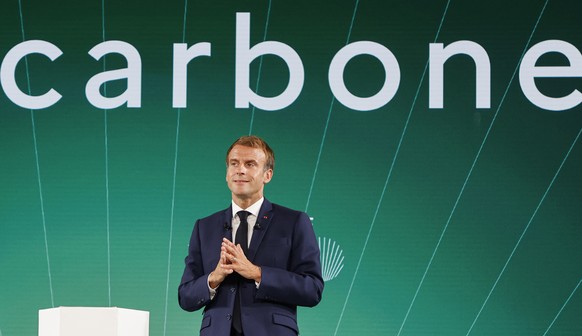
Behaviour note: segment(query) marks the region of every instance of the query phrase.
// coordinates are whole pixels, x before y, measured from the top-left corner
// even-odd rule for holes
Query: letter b
[[[250,48],[250,13],[237,13],[236,41],[235,104],[235,108],[248,108],[250,103],[261,109],[271,111],[282,109],[293,103],[299,95],[302,89],[304,81],[304,70],[302,62],[298,54],[290,47],[284,43],[273,41],[267,41],[259,43]],[[257,94],[250,89],[249,84],[249,67],[251,62],[258,57],[266,54],[270,54],[278,56],[286,63],[289,69],[289,81],[287,87],[280,95],[273,97],[264,97]]]

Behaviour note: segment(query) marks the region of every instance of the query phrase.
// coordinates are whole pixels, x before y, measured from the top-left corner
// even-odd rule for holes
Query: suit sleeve
[[[318,304],[321,300],[324,284],[321,273],[320,256],[320,252],[312,225],[307,214],[300,212],[293,226],[291,245],[291,249],[288,261],[288,265],[286,269],[277,267],[261,266],[262,273],[262,277],[260,285],[256,295],[257,299],[276,302],[294,306],[303,306],[312,307]]]
[[[194,227],[190,241],[187,257],[185,259],[185,268],[178,291],[178,299],[180,307],[187,311],[195,311],[205,306],[210,300],[210,292],[208,286],[208,274],[205,274],[201,251],[200,232],[200,221],[197,221]]]

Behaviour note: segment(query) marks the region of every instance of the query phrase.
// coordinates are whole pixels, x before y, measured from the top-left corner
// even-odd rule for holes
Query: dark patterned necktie
[[[237,215],[240,220],[240,224],[237,230],[235,238],[235,244],[240,244],[245,256],[248,254],[248,224],[247,219],[250,214],[249,211],[238,211]],[[241,308],[240,305],[240,296],[241,282],[245,280],[239,276],[238,279],[239,286],[235,295],[235,300],[233,314],[233,320],[232,327],[240,334],[242,334]]]
[[[250,212],[242,210],[236,213],[240,220],[240,224],[237,230],[235,240],[235,244],[240,244],[246,257],[248,250],[248,224],[247,219],[250,214]]]

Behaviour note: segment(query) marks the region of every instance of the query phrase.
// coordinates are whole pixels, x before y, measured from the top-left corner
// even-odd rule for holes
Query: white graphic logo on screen
[[[331,239],[323,237],[318,237],[318,243],[320,250],[321,255],[320,255],[322,271],[322,276],[324,281],[327,282],[332,280],[338,276],[344,266],[343,262],[344,258],[343,254],[343,250],[341,250],[340,245]]]
[[[344,260],[343,251],[338,243],[329,238],[322,237],[318,237],[318,244],[320,251],[320,258],[322,270],[322,276],[324,281],[327,282],[332,280],[338,276],[344,266]],[[309,217],[313,225],[314,217]]]
[[[340,273],[344,267],[344,262],[343,251],[337,243],[329,238],[322,237],[318,237],[317,242],[319,245],[319,249],[321,252],[321,273],[324,282],[330,281],[336,278]]]

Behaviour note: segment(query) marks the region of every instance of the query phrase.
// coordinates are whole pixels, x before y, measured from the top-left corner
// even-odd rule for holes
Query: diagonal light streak
[[[578,283],[577,285],[571,293],[570,295],[565,302],[549,326],[542,336],[546,336],[549,331],[553,326],[556,321],[573,296],[582,283],[582,278]]]
[[[489,300],[498,283],[503,275],[524,237],[531,225],[535,217],[558,176],[560,173],[573,148],[577,142],[582,132],[582,128],[581,128],[566,154],[548,186],[537,206],[518,240],[497,278],[487,296],[475,318],[470,327],[466,335],[467,336],[471,333],[472,330]]]
[[[266,41],[271,11],[271,0],[269,0],[267,14],[264,31],[263,40],[264,41]],[[259,66],[255,91],[258,94],[261,75],[262,71],[262,67],[263,61],[264,56],[261,56],[259,62]],[[249,135],[251,135],[253,129],[254,119],[256,107],[253,104],[251,115],[251,117],[249,129]]]
[[[335,101],[335,97],[332,96],[324,129],[321,142],[319,148],[319,150],[310,187],[305,208],[305,212],[307,212],[309,207],[310,201],[312,194],[321,158],[322,153],[328,130],[332,112]],[[346,46],[350,41],[353,28],[357,11],[359,4],[359,0],[356,0],[347,37],[345,44]]]
[[[39,155],[37,139],[34,111],[30,109],[32,132],[35,156],[35,160],[40,202],[42,223],[44,236],[45,252],[46,256],[48,276],[51,302],[51,306],[55,308],[54,299],[54,295],[52,281],[51,265],[50,260],[47,233],[46,219],[44,205],[44,203],[39,158]],[[26,42],[25,34],[23,16],[22,5],[21,0],[18,0],[19,8],[20,24],[22,40]],[[27,57],[26,55],[24,58],[28,93],[31,96],[31,89],[29,67]]]
[[[174,215],[175,206],[176,184],[177,170],[179,146],[180,122],[182,109],[180,107],[177,112],[175,146],[175,150],[173,171],[172,194],[169,237],[168,250],[168,260],[166,284],[164,314],[163,335],[166,336],[167,327],[168,307],[169,289],[170,277],[171,263],[172,241],[173,237]],[[188,0],[184,0],[183,26],[182,35],[182,43],[185,43],[188,6]]]
[[[434,250],[432,254],[419,284],[398,333],[400,335],[409,315],[430,268],[444,236],[446,232],[469,180],[472,175],[474,169],[495,122],[507,95],[513,81],[519,68],[520,63],[531,42],[534,33],[545,10],[548,1],[547,1],[542,9],[534,27],[524,48],[523,52],[517,65],[507,86],[497,109],[487,131],[473,162],[465,179],[461,189],[439,238]]]
[[[106,224],[107,246],[107,266],[108,288],[108,305],[112,307],[111,288],[111,264],[110,229],[110,214],[109,181],[109,156],[108,133],[108,110],[103,108],[104,120],[104,131],[105,177],[106,207]],[[102,0],[101,6],[102,16],[102,39],[105,43],[105,0]],[[107,96],[107,82],[103,83],[104,92],[104,96]],[[106,71],[106,56],[103,56],[103,71]]]
[[[356,267],[342,310],[336,328],[334,335],[336,335],[338,331],[353,288],[362,261],[377,218],[378,213],[387,189],[398,156],[414,109],[428,68],[428,60],[426,63],[420,80],[404,126],[400,137],[399,142],[392,161],[384,184],[382,192],[380,197],[371,223],[361,252]],[[450,0],[448,0],[445,6],[434,41],[436,42],[440,34],[450,4]]]

